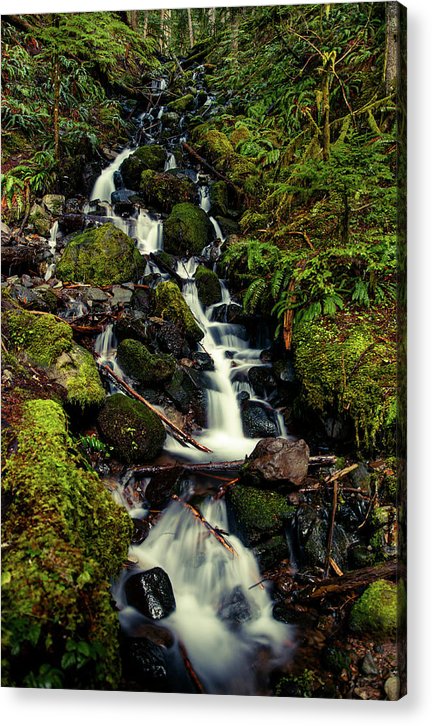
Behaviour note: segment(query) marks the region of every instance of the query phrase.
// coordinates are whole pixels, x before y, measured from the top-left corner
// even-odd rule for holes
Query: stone
[[[390,637],[394,637],[398,626],[402,621],[405,608],[406,596],[402,581],[397,585],[385,580],[379,580],[369,585],[355,603],[351,611],[349,619],[349,628],[356,633],[369,634],[377,640],[382,641]]]
[[[85,301],[100,302],[106,302],[109,298],[105,292],[99,288],[91,287],[88,288],[84,288],[83,294],[83,298]]]
[[[43,204],[48,211],[55,216],[59,216],[62,212],[66,201],[65,196],[57,194],[47,194],[43,196],[42,201]]]
[[[133,294],[133,290],[126,288],[122,286],[114,285],[112,288],[112,298],[110,298],[110,302],[111,306],[124,305],[129,305],[131,302]]]
[[[161,567],[156,567],[149,570],[135,574],[128,578],[124,588],[127,602],[145,616],[153,620],[160,620],[169,615],[176,609],[176,603],[174,594],[170,580],[166,572]]]
[[[273,409],[269,406],[261,401],[249,400],[249,394],[246,392],[242,392],[244,396],[240,406],[241,416],[244,434],[249,438],[255,438],[276,437],[279,432]]]
[[[227,491],[228,510],[230,522],[230,531],[238,533],[245,545],[253,547],[281,533],[284,523],[293,512],[295,508],[288,504],[286,498],[278,492],[260,489],[239,483]]]
[[[190,343],[195,343],[200,341],[204,336],[204,332],[199,326],[183,297],[179,287],[171,281],[159,283],[156,289],[156,315],[178,326],[180,330],[184,333],[187,339]]]
[[[141,175],[144,170],[151,170],[163,173],[166,159],[166,153],[164,147],[157,145],[146,145],[139,148],[123,161],[120,167],[120,170],[125,186],[130,189],[138,190],[140,185]]]
[[[146,637],[128,637],[122,636],[120,643],[122,660],[122,670],[128,684],[128,691],[148,691],[157,693],[170,691],[166,658],[166,647],[155,643]]]
[[[51,226],[51,220],[49,215],[46,210],[42,206],[35,203],[31,208],[28,220],[29,224],[31,224],[37,233],[45,237],[49,237]]]
[[[220,619],[235,627],[237,627],[252,619],[252,612],[248,599],[241,586],[237,586],[229,593],[224,594],[218,608],[217,614]]]
[[[144,344],[136,340],[130,339],[123,339],[118,347],[117,354],[117,361],[125,373],[133,378],[140,383],[152,387],[160,385],[173,377],[176,367],[175,359],[171,355],[161,354],[152,354]]]
[[[169,172],[159,173],[149,170],[142,171],[139,189],[141,196],[146,204],[160,212],[170,213],[174,206],[177,204],[185,202],[193,203],[198,201],[196,188],[192,181],[185,175],[180,175]]]
[[[175,204],[164,225],[164,248],[166,252],[179,256],[183,256],[200,255],[202,250],[211,242],[214,236],[214,229],[206,213],[199,207],[193,204],[186,202]]]
[[[384,690],[389,701],[395,701],[399,700],[400,696],[400,688],[401,690],[400,678],[396,675],[392,675],[388,678],[387,678],[384,684]]]
[[[309,460],[309,448],[304,440],[291,441],[277,437],[265,439],[259,442],[248,458],[244,468],[244,473],[258,477],[266,482],[279,481],[288,481],[297,486],[302,484],[307,475]]]
[[[377,675],[379,671],[375,660],[373,656],[369,650],[363,659],[361,666],[361,671],[366,675]]]

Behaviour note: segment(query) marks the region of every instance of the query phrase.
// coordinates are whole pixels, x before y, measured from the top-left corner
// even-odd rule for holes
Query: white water
[[[58,221],[55,221],[52,226],[50,230],[50,236],[48,242],[48,246],[51,254],[54,258],[56,252],[57,240],[58,226]],[[52,262],[48,264],[46,272],[44,278],[47,282],[54,274],[56,268],[56,264],[53,260]]]
[[[174,154],[169,152],[165,164],[164,171],[167,171],[176,168],[177,166]]]
[[[101,201],[111,203],[111,194],[115,191],[114,178],[114,172],[118,171],[123,161],[131,155],[136,149],[132,148],[125,148],[112,162],[111,164],[104,169],[96,181],[90,196],[90,201],[99,199]]]
[[[234,535],[225,535],[225,539],[233,549],[233,553],[223,546],[186,507],[178,502],[172,502],[144,542],[139,546],[130,547],[129,558],[137,562],[137,570],[147,570],[159,566],[168,574],[175,594],[176,610],[162,621],[185,647],[190,661],[208,693],[250,695],[266,692],[265,676],[274,666],[284,664],[289,659],[291,651],[291,627],[273,619],[271,599],[264,587],[256,586],[262,579],[254,557]],[[126,574],[114,593],[121,611],[120,620],[124,629],[133,635],[135,626],[146,620],[125,602],[123,590]],[[207,499],[201,507],[201,513],[212,526],[227,533],[228,525],[225,502]],[[242,617],[236,619],[229,606],[234,593],[240,593]],[[260,665],[258,679],[254,665],[258,661]]]

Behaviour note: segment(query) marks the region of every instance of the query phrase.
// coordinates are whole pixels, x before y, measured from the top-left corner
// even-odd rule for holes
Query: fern
[[[263,278],[258,278],[252,282],[247,291],[244,297],[243,303],[243,307],[246,313],[251,314],[255,313],[259,307],[263,305],[264,299],[268,291],[268,282]]]

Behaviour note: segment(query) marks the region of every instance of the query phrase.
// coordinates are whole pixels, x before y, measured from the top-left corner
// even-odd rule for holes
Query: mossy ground
[[[132,239],[109,222],[99,227],[90,229],[75,236],[67,245],[57,266],[57,275],[60,280],[88,283],[97,286],[109,285],[138,280],[142,273],[144,267],[143,260]]]
[[[130,521],[126,513],[115,504],[95,473],[83,470],[82,460],[74,452],[73,443],[68,433],[66,416],[59,405],[52,401],[36,399],[22,404],[22,414],[14,428],[17,449],[9,458],[3,484],[4,491],[11,500],[3,527],[2,595],[3,599],[3,686],[114,689],[119,685],[120,667],[117,649],[118,622],[109,591],[110,579],[116,576],[126,555],[131,531]]]

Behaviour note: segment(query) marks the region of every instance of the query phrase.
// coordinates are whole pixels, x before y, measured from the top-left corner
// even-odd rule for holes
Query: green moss
[[[192,109],[194,102],[194,95],[190,93],[179,98],[174,100],[167,104],[167,108],[169,112],[175,112],[181,115],[186,111]]]
[[[146,170],[152,170],[158,172],[163,172],[166,159],[166,154],[165,150],[162,146],[150,144],[152,145],[141,146],[121,163],[120,170],[126,187],[137,190],[139,188],[142,172]]]
[[[395,637],[398,628],[403,620],[406,606],[406,595],[402,581],[397,585],[385,580],[379,580],[368,586],[351,610],[349,624],[353,632],[372,635],[376,638],[382,640]]]
[[[221,302],[222,298],[220,283],[216,273],[204,266],[199,266],[196,271],[195,277],[199,299],[204,306],[209,306]]]
[[[24,404],[22,417],[16,427],[17,450],[9,459],[3,487],[12,499],[3,527],[2,593],[3,601],[3,685],[18,686],[115,689],[119,686],[120,668],[117,642],[118,624],[110,593],[110,580],[117,576],[126,555],[131,532],[130,518],[116,505],[96,474],[83,470],[80,458],[74,454],[73,443],[67,432],[67,420],[60,406],[50,400],[34,400]]]
[[[250,139],[251,137],[251,133],[247,126],[240,124],[230,133],[230,140],[234,147],[241,143]]]
[[[38,316],[19,310],[6,312],[5,316],[10,342],[15,349],[24,353],[31,364],[45,368],[53,365],[60,354],[71,349],[73,344],[73,333],[70,326],[57,320],[50,314]]]
[[[205,158],[212,162],[218,170],[226,168],[232,155],[234,154],[234,147],[226,135],[226,134],[216,130],[208,130],[203,133],[197,132],[199,148]]]
[[[234,514],[235,519],[247,545],[252,546],[268,536],[278,533],[282,525],[283,520],[293,513],[294,507],[288,505],[285,497],[276,491],[262,490],[252,487],[238,484],[229,491],[228,500]]]
[[[167,252],[179,256],[188,256],[201,254],[202,250],[213,238],[213,227],[206,213],[200,208],[190,203],[186,203],[175,204],[172,210],[164,225],[164,247]]]
[[[322,417],[336,413],[350,417],[354,425],[359,449],[372,449],[379,433],[381,440],[388,436],[390,445],[394,442],[394,432],[396,395],[394,382],[396,378],[394,344],[380,339],[367,322],[350,324],[342,313],[335,322],[325,321],[303,323],[295,326],[293,339],[296,371],[301,380],[304,400]]]
[[[57,266],[57,277],[62,280],[69,280],[88,283],[98,286],[114,284],[130,281],[137,281],[141,275],[144,267],[142,258],[133,241],[130,237],[109,222],[99,227],[90,229],[73,237],[67,245]]]
[[[43,207],[37,204],[34,204],[30,212],[28,221],[34,228],[36,232],[42,236],[49,236],[51,225],[51,220],[49,215]]]
[[[160,283],[156,289],[156,315],[177,325],[191,342],[197,342],[204,337],[204,333],[198,325],[194,317],[186,303],[178,287],[175,283],[169,281]]]
[[[55,364],[55,370],[49,371],[49,376],[65,387],[67,391],[67,402],[73,405],[78,405],[82,410],[89,406],[97,406],[101,404],[105,398],[105,391],[102,385],[94,359],[90,352],[75,343],[69,353],[63,354],[58,358]]]
[[[183,177],[169,173],[158,173],[150,170],[142,171],[140,184],[139,188],[145,202],[149,205],[154,207],[160,211],[166,212],[170,212],[175,204],[184,202],[188,202],[192,203],[196,198],[196,191],[195,186],[189,178]]]
[[[166,436],[164,427],[159,417],[145,405],[122,394],[115,394],[108,398],[98,416],[97,423],[102,439],[113,447],[115,455],[122,461],[128,464],[139,463],[154,459],[162,449]]]
[[[209,192],[211,207],[211,212],[212,216],[220,215],[227,216],[228,212],[228,187],[225,181],[220,180],[210,185]]]
[[[118,347],[117,356],[118,362],[126,374],[133,377],[139,382],[143,384],[154,385],[158,385],[169,379],[173,376],[176,366],[175,360],[172,355],[159,354],[161,355],[151,354],[147,347],[138,341],[130,339],[124,339]]]

